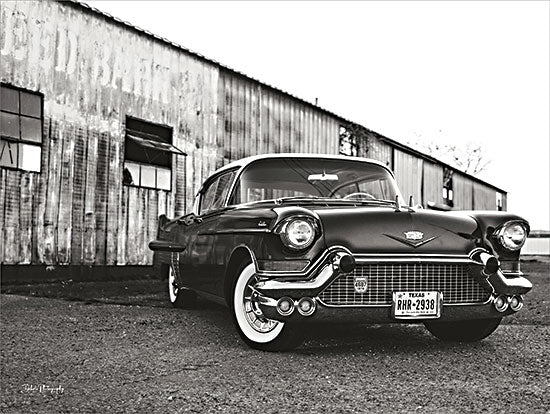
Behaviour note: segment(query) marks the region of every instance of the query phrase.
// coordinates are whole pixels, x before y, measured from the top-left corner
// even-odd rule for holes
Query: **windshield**
[[[388,170],[379,165],[361,161],[333,159],[297,158],[275,158],[255,161],[246,168],[241,175],[230,204],[237,204],[290,197],[306,197],[340,199],[364,201],[386,200],[395,201],[396,195],[400,195],[394,179]]]

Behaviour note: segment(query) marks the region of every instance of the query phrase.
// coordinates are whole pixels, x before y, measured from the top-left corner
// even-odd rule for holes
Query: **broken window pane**
[[[32,141],[40,143],[42,139],[41,120],[39,119],[25,117],[21,116],[21,139],[23,140]]]
[[[32,94],[24,92],[21,92],[20,98],[21,102],[21,111],[20,111],[22,115],[26,115],[38,118],[42,118],[42,110],[41,97],[40,95]]]
[[[8,167],[17,168],[18,152],[18,144],[16,143],[5,140],[0,140],[0,166],[4,167]]]
[[[4,111],[11,111],[9,112],[19,113],[19,91],[14,89],[9,88],[2,86],[0,90],[0,109]]]
[[[37,145],[31,145],[20,143],[19,146],[19,168],[30,171],[40,172],[41,166],[41,147]]]
[[[2,136],[15,138],[18,139],[20,138],[19,127],[19,117],[20,116],[4,112],[0,112],[0,132]]]

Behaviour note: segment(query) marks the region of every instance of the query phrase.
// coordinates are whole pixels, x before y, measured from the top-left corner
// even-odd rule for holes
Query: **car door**
[[[191,283],[191,287],[206,292],[215,293],[215,284],[217,278],[222,276],[217,274],[215,251],[216,231],[217,225],[219,218],[224,212],[225,202],[236,171],[232,170],[220,174],[208,180],[199,194],[198,207],[198,211],[193,230],[193,235],[189,243],[188,255],[188,259]]]

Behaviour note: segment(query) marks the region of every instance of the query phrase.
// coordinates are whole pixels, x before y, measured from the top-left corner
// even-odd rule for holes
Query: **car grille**
[[[401,263],[380,263],[376,264],[358,265],[352,273],[340,276],[324,290],[318,296],[325,305],[345,306],[378,305],[386,305],[391,304],[393,291],[439,291],[443,293],[443,303],[448,304],[483,303],[487,301],[490,295],[470,274],[468,264],[450,264],[428,263],[413,264]],[[365,293],[357,293],[354,288],[354,279],[357,276],[367,277],[367,289]]]

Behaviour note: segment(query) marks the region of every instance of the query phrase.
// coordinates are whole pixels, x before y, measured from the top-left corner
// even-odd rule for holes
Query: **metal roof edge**
[[[500,188],[435,158],[370,129],[360,124],[347,119],[337,114],[303,99],[283,90],[263,82],[250,76],[224,65],[197,52],[195,52],[179,44],[162,37],[109,14],[78,0],[56,0],[58,3],[75,6],[92,12],[110,20],[117,24],[124,26],[174,48],[189,54],[199,59],[217,66],[222,69],[243,77],[260,85],[268,88],[276,92],[290,97],[308,106],[325,113],[341,121],[358,126],[375,135],[382,140],[387,142],[391,145],[412,154],[434,163],[439,164],[451,169],[455,172],[467,177],[477,182],[488,186],[502,193],[506,194],[508,193]]]

